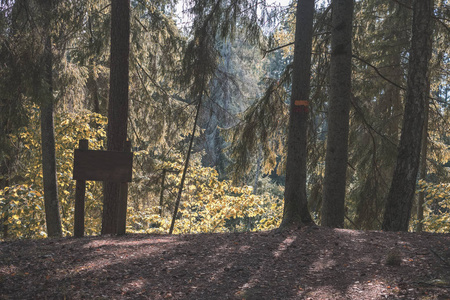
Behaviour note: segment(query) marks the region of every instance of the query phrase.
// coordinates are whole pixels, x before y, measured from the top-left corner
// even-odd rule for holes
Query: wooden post
[[[122,182],[120,185],[120,191],[119,200],[118,211],[117,230],[117,234],[120,235],[124,235],[126,232],[126,226],[127,206],[128,186],[128,182]],[[124,152],[131,152],[131,143],[130,141],[126,141],[124,147]]]
[[[0,213],[0,221],[1,227],[3,234],[3,238],[6,239],[8,238],[8,226],[9,210],[7,207],[4,211],[3,216],[3,218],[1,212]],[[9,177],[5,178],[7,179],[0,180],[1,185],[0,188],[3,189],[8,186],[9,186]],[[9,191],[6,191],[5,195],[9,193]]]
[[[0,218],[0,222],[1,221],[3,225],[2,227],[3,235],[3,239],[7,239],[8,237],[8,231],[9,227],[8,226],[9,210],[7,209],[4,211],[3,218]],[[7,191],[6,193],[8,193]],[[0,215],[1,217],[1,213]]]
[[[85,202],[86,180],[76,180],[75,202],[74,223],[74,237],[84,237],[84,222],[85,206]],[[83,139],[79,141],[79,149],[84,150],[89,150],[88,141],[89,140]]]
[[[105,181],[115,182],[119,183],[119,202],[115,205],[118,213],[114,222],[113,234],[124,234],[126,226],[127,192],[128,188],[128,184],[132,179],[132,162],[133,154],[131,151],[131,144],[129,141],[125,142],[124,151],[109,151],[89,150],[87,140],[80,140],[79,149],[75,149],[74,154],[74,158],[73,179],[77,181],[76,185],[75,202],[74,236],[81,237],[84,235],[84,204],[85,200],[86,180]]]

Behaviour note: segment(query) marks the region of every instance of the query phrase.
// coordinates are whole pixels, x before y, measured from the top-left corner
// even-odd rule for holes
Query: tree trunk
[[[330,97],[328,113],[328,131],[323,194],[322,219],[321,221],[323,226],[336,227],[342,228],[344,224],[345,207],[346,175],[348,156],[349,111],[351,92],[351,65],[352,49],[351,45],[352,33],[353,0],[333,0],[332,5],[332,24],[331,49],[330,76]]]
[[[128,99],[129,59],[130,14],[130,0],[113,0],[111,3],[111,39],[110,72],[110,83],[108,117],[107,149],[115,151],[123,151],[127,135]],[[118,229],[119,204],[120,198],[120,183],[105,182],[104,187],[104,200],[102,222],[102,234],[116,234]]]
[[[92,102],[93,107],[93,111],[100,114],[99,91],[97,80],[95,77],[94,68],[93,58],[90,58],[88,66],[88,77],[86,82],[86,86],[88,90],[88,97],[86,105],[88,108]],[[90,35],[89,40],[90,47],[94,47],[94,37],[92,31],[92,23],[91,16],[89,16],[87,21]],[[96,51],[98,55],[99,51]]]
[[[419,179],[424,180],[426,179],[427,171],[427,158],[428,136],[428,128],[429,106],[429,102],[427,98],[425,109],[425,119],[422,134],[421,157],[419,173]],[[423,207],[425,199],[425,192],[421,191],[418,196],[417,217],[418,221],[416,231],[420,233],[423,229],[423,211],[424,213]],[[430,92],[430,83],[428,80],[427,89],[427,94],[431,93]]]
[[[189,147],[188,150],[182,175],[177,195],[174,211],[172,218],[171,225],[169,230],[169,234],[173,234],[174,226],[176,219],[181,198],[185,180],[189,164],[194,139],[198,120],[202,102],[202,94],[200,94],[198,100],[197,108],[192,133],[190,139]]]
[[[89,98],[88,101],[92,103],[93,108],[93,112],[100,114],[101,113],[100,109],[99,92],[97,80],[96,81],[92,63],[90,63],[88,67],[88,78],[86,84],[88,91]]]
[[[428,65],[431,56],[432,46],[432,26],[433,0],[415,0],[413,6],[412,36],[407,85],[404,117],[396,165],[390,189],[388,194],[384,216],[382,225],[382,229],[388,231],[407,231],[410,217],[419,165],[423,126],[425,117],[425,108],[427,96]]]
[[[259,179],[261,174],[262,164],[262,148],[260,147],[258,151],[258,154],[256,164],[256,168],[254,180],[253,187],[253,194],[257,194]]]
[[[58,189],[56,167],[55,140],[54,125],[54,104],[52,84],[53,84],[52,71],[52,63],[53,57],[52,52],[51,25],[48,16],[44,25],[44,29],[46,33],[43,62],[44,62],[43,68],[45,68],[45,81],[48,86],[48,90],[40,106],[41,113],[40,118],[41,126],[42,148],[43,181],[44,191],[44,199],[46,219],[47,231],[49,237],[58,237],[62,236],[62,232],[60,210],[58,196]],[[52,11],[52,1],[44,1],[42,6],[44,14]]]
[[[163,209],[162,209],[164,202],[164,198],[165,184],[165,180],[167,169],[163,169],[162,171],[161,182],[161,187],[159,203],[159,214],[161,218],[163,215]]]
[[[3,207],[2,206],[3,212],[2,214],[0,210],[0,231],[2,231],[3,235],[3,239],[9,238],[8,237],[8,225],[9,211]],[[9,174],[6,162],[2,162],[0,165],[0,174],[2,177],[0,180],[0,188],[2,191],[5,187],[9,186]]]
[[[294,51],[292,90],[290,108],[290,115],[288,133],[288,146],[283,218],[281,227],[306,224],[313,222],[307,205],[306,182],[307,138],[307,125],[310,88],[311,60],[312,36],[312,30],[314,10],[314,0],[298,0],[296,18],[296,27]]]

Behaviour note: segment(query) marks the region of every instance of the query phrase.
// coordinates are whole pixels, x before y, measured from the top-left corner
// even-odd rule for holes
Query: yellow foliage
[[[281,219],[281,200],[269,195],[253,195],[251,186],[233,186],[231,182],[219,180],[217,171],[211,168],[202,167],[198,156],[192,160],[186,181],[179,213],[176,221],[174,233],[191,233],[254,230],[269,230],[277,227]],[[10,186],[0,190],[0,208],[1,216],[8,228],[9,236],[15,238],[46,238],[46,234],[41,165],[39,115],[36,107],[29,107],[30,122],[27,128],[22,128],[18,136],[11,138],[13,142],[20,144],[23,150],[20,155],[24,180],[21,184]],[[101,149],[106,138],[104,127],[107,123],[106,118],[97,114],[88,113],[84,114],[64,114],[55,116],[55,125],[56,149],[59,193],[63,231],[64,235],[72,235],[73,225],[75,181],[72,179],[73,153],[80,139],[89,139],[89,149]],[[148,172],[135,166],[133,173],[135,180],[130,186],[127,226],[128,232],[152,233],[168,233],[171,222],[174,197],[168,198],[162,208],[164,212],[162,216],[159,215],[159,189],[147,195],[153,205],[141,205],[145,202],[142,198],[138,201],[132,200],[142,196],[141,190],[143,186],[140,182],[151,181]],[[100,182],[87,181],[85,227],[87,235],[99,234],[101,226],[102,196],[102,186]],[[169,161],[156,161],[153,168],[157,170],[168,169],[176,172],[167,172],[166,185],[169,195],[176,195],[183,165],[183,157],[176,152]],[[136,161],[149,159],[149,152],[145,150],[135,152]]]
[[[423,226],[424,230],[434,232],[450,232],[450,183],[444,183],[436,184],[428,183],[422,180],[420,180],[418,184],[418,188],[417,192],[424,192],[426,196],[424,206],[424,215]]]
[[[220,181],[216,170],[209,168],[201,167],[199,161],[194,160],[189,169],[188,176],[174,230],[174,234],[187,233],[218,232],[253,230],[268,230],[277,227],[281,218],[281,204],[277,205],[275,199],[267,195],[253,195],[251,186],[236,187],[229,181]],[[160,217],[151,207],[143,210],[129,209],[128,228],[129,232],[152,233],[168,233],[172,217],[171,211]],[[179,183],[181,172],[167,177],[167,185],[175,186]],[[170,165],[172,169],[182,170],[182,163]],[[272,223],[261,222],[266,215],[272,219]],[[162,164],[167,167],[167,162]],[[176,194],[175,190],[170,194]]]
[[[46,237],[45,216],[44,211],[40,141],[39,118],[39,113],[36,106],[28,107],[30,120],[28,126],[21,129],[18,135],[10,137],[13,143],[21,146],[23,150],[19,154],[19,159],[23,167],[21,173],[24,178],[22,184],[11,186],[1,190],[0,205],[3,219],[8,227],[9,236],[15,238],[39,238]],[[74,149],[78,147],[78,140],[85,138],[89,140],[90,149],[101,149],[105,136],[103,127],[106,123],[106,118],[99,115],[86,113],[82,115],[68,114],[57,115],[55,119],[55,133],[59,194],[63,231],[69,235],[73,229],[73,215],[75,183],[72,179],[73,153]],[[101,199],[101,187],[98,183],[89,185],[86,195],[86,227],[89,234],[97,233],[100,227]]]

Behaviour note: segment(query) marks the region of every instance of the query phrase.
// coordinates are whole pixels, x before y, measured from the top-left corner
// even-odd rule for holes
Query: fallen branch
[[[431,252],[437,257],[446,265],[450,267],[450,263],[445,259],[442,257],[435,251],[431,248],[429,248],[430,252]]]

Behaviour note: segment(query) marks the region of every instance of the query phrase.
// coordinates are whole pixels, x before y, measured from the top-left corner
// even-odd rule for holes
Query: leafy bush
[[[4,225],[8,225],[8,235],[12,238],[46,237],[41,158],[39,119],[39,110],[34,106],[29,108],[30,121],[28,126],[21,129],[17,136],[11,136],[10,140],[19,150],[18,159],[20,163],[20,174],[21,182],[0,191],[0,204]],[[106,136],[104,128],[107,122],[106,118],[98,114],[91,113],[79,114],[66,114],[56,115],[55,122],[55,129],[58,188],[59,198],[61,206],[62,229],[65,234],[71,234],[73,230],[73,219],[75,182],[72,178],[73,156],[74,149],[78,147],[78,140],[83,139],[88,139],[90,149],[101,149]],[[86,205],[86,233],[91,234],[97,233],[100,229],[101,213],[101,183],[95,182],[87,182]]]
[[[191,233],[273,229],[278,226],[281,219],[281,201],[270,194],[254,195],[250,186],[235,187],[229,181],[219,181],[217,172],[213,169],[202,167],[198,157],[193,159],[190,166],[176,223],[174,233]],[[8,227],[8,235],[12,238],[33,238],[46,237],[42,176],[39,122],[39,110],[35,107],[30,107],[30,121],[28,126],[21,129],[19,135],[9,137],[19,150],[18,158],[21,165],[20,174],[22,181],[0,191],[0,200],[1,218]],[[147,151],[135,151],[135,182],[130,184],[127,226],[128,232],[144,232],[149,233],[168,232],[170,225],[175,197],[180,180],[183,158],[180,153],[173,155],[172,159],[156,162],[152,168],[160,170],[164,168],[175,171],[167,175],[167,195],[162,208],[164,213],[159,215],[159,181],[151,182],[149,172],[137,167],[142,157],[151,158]],[[73,229],[75,182],[72,178],[73,153],[80,139],[89,139],[89,149],[104,149],[106,118],[98,114],[87,112],[83,114],[62,114],[55,117],[55,129],[59,195],[63,231],[65,235],[72,235]],[[87,235],[99,234],[101,226],[102,196],[102,182],[87,181],[85,228]],[[153,185],[144,198],[142,192],[144,186]]]
[[[195,160],[189,170],[189,175],[186,181],[176,222],[174,233],[192,233],[261,230],[271,229],[278,225],[277,213],[271,210],[279,207],[272,204],[273,199],[266,195],[253,195],[251,186],[234,187],[230,181],[219,181],[217,171],[211,168],[201,167],[199,162]],[[137,210],[132,207],[128,208],[128,231],[149,233],[168,232],[172,217],[171,213],[161,215],[156,211],[159,207],[155,206],[141,210]],[[177,192],[177,184],[181,176],[173,173],[167,177],[168,185],[172,187],[173,201]],[[173,170],[181,170],[181,163],[175,163],[164,166]]]
[[[418,186],[418,192],[424,192],[426,196],[424,206],[424,211],[423,228],[425,231],[438,232],[450,232],[450,183],[443,183],[435,184],[426,182],[421,179]]]

